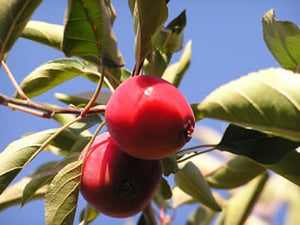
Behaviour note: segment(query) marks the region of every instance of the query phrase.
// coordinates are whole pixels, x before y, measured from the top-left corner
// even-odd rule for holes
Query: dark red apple
[[[83,165],[80,189],[82,195],[88,203],[100,212],[106,215],[119,218],[132,216],[143,210],[150,202],[160,182],[162,171],[160,160],[146,160],[135,158],[123,152],[115,143],[107,131],[96,138],[85,158]],[[82,152],[80,158],[82,158],[86,149],[86,147]]]
[[[130,155],[138,158],[147,159],[160,159],[169,156],[182,148],[190,139],[194,129],[195,121],[191,107],[180,91],[170,83],[158,77],[150,75],[140,75],[127,80],[120,85],[112,95],[107,105],[105,113],[105,118],[107,127],[112,137],[120,148]]]

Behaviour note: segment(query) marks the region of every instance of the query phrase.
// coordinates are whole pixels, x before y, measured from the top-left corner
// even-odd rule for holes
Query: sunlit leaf
[[[193,106],[197,119],[207,117],[224,120],[247,127],[271,133],[275,135],[281,136],[294,141],[300,141],[300,115],[300,77],[290,71],[278,68],[271,68],[244,76],[220,87],[207,96],[202,103]]]
[[[183,205],[188,204],[192,204],[197,202],[197,200],[195,199],[190,195],[181,190],[178,186],[174,186],[172,189],[172,206],[173,208],[177,208]]]
[[[9,144],[5,150],[0,154],[0,192],[1,194],[9,184],[26,165],[39,153],[38,151],[42,144],[44,142],[52,135],[56,132],[56,128],[32,134],[24,137]]]
[[[179,172],[176,173],[174,177],[176,185],[185,192],[190,195],[198,201],[215,211],[221,211],[221,207],[218,204],[214,198],[206,181],[200,171],[192,162],[188,162],[181,168]]]
[[[222,165],[218,168],[211,172],[205,176],[207,181],[209,185],[214,188],[227,189],[235,188],[245,184],[252,179],[265,171],[265,168],[261,166],[249,159],[245,157],[241,156],[237,156],[232,159],[225,164]]]
[[[264,39],[266,44],[270,51],[280,64],[283,68],[288,69],[294,71],[300,71],[300,28],[296,25],[291,22],[287,21],[280,21],[275,18],[274,12],[273,8],[264,15],[262,19]]]
[[[227,128],[220,143],[218,144],[216,148],[222,151],[227,151],[236,154],[246,156],[260,163],[265,164],[271,164],[279,162],[282,158],[290,152],[298,147],[300,143],[295,142],[282,138],[274,136],[270,136],[260,132],[250,129],[248,129],[231,124]]]
[[[38,67],[27,76],[25,77],[20,86],[26,95],[31,98],[39,95],[69,80],[78,76],[94,76],[98,77],[102,75],[97,72],[97,69],[91,66],[90,64],[73,59],[59,59],[57,60],[50,61]]]
[[[150,1],[146,0],[138,0],[140,1],[135,1],[133,13],[134,24],[134,28],[136,33],[135,44],[135,57],[137,62],[142,62],[150,51],[153,45],[153,40],[155,35],[166,20],[168,16],[168,9],[165,1],[157,0]]]
[[[88,204],[81,212],[80,215],[80,223],[81,221],[80,225],[83,224],[81,225],[86,225],[91,223],[92,222],[98,217],[100,213],[98,211]]]
[[[216,212],[204,206],[200,206],[193,211],[188,218],[188,220],[186,223],[186,225],[207,225],[211,224],[211,222],[215,216],[216,214]]]
[[[35,10],[41,2],[41,0],[10,0],[1,3],[0,12],[0,47],[1,51],[0,52],[0,61],[2,61],[5,53],[9,51],[17,39],[21,34],[28,21]]]
[[[176,18],[174,18],[167,26],[167,27],[161,29],[159,33],[157,35],[155,42],[155,47],[161,50],[162,52],[171,53],[179,51],[182,48],[183,40],[184,29],[186,25],[186,14],[184,9]]]
[[[23,191],[26,185],[30,182],[32,178],[30,177],[25,177],[21,179],[21,180],[14,184],[8,187],[0,196],[0,211],[1,211],[11,206],[17,205],[21,203],[22,198],[23,194]],[[43,198],[46,192],[47,188],[48,187],[45,186],[41,187],[37,190],[35,192],[31,197],[30,201]]]
[[[262,191],[265,184],[268,178],[268,174],[264,173],[252,181],[246,186],[237,193],[231,197],[227,204],[227,208],[224,211],[224,225],[243,224],[247,218],[250,214],[259,196]]]
[[[76,161],[69,164],[62,169],[58,173],[54,178],[49,186],[45,196],[45,216],[47,225],[52,225],[73,224],[75,214],[77,205],[79,190],[80,179],[81,175],[82,161]]]
[[[191,58],[191,49],[192,41],[189,41],[186,45],[184,51],[181,56],[179,61],[171,65],[165,70],[163,75],[162,78],[168,81],[174,85],[174,86],[178,87],[182,79],[190,64]]]
[[[119,51],[115,37],[112,28],[112,17],[111,8],[106,6],[105,1],[92,1],[68,0],[68,8],[66,18],[66,23],[64,33],[63,46],[63,50],[67,57],[76,56],[99,65],[103,65],[107,67],[119,67],[125,64],[124,63],[121,53]]]
[[[60,50],[62,45],[64,27],[61,25],[48,23],[40,21],[29,21],[23,31],[21,35],[21,37],[38,42],[38,43],[46,45]]]
[[[285,218],[286,225],[292,225],[297,224],[299,223],[299,219],[300,201],[300,197],[299,199],[300,193],[300,189],[299,187],[294,185],[290,185],[289,188],[288,198],[287,205],[287,212]]]
[[[55,93],[55,98],[63,102],[68,105],[73,104],[71,105],[79,106],[77,105],[87,104],[93,95],[95,93],[91,92],[86,92],[82,93],[76,94],[71,95],[62,93]],[[111,93],[107,92],[101,92],[97,98],[96,99],[95,105],[106,105],[111,95]]]

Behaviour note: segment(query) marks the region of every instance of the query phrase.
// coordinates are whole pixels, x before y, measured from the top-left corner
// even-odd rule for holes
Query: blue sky
[[[251,1],[244,1],[230,0],[226,1],[220,0],[202,1],[190,0],[186,1],[178,0],[171,0],[169,4],[169,20],[177,16],[182,10],[186,9],[187,17],[187,26],[185,32],[184,41],[192,40],[192,62],[179,88],[191,104],[200,102],[205,96],[219,86],[248,73],[266,68],[279,66],[263,42],[261,19],[265,12],[274,7],[276,17],[281,20],[288,20],[300,25],[299,0],[289,0],[281,1],[275,0],[261,1],[257,0]],[[65,57],[62,53],[48,47],[40,45],[20,38],[8,55],[7,63],[19,83],[28,74],[36,67],[50,60]],[[0,149],[4,150],[10,142],[19,138],[24,134],[36,131],[57,127],[56,123],[50,120],[38,118],[21,112],[12,112],[10,109],[0,106],[0,122],[2,126],[2,132],[0,138]],[[134,34],[130,12],[126,1],[113,1],[118,16],[114,25],[114,29],[120,49],[126,61],[126,68],[132,69],[134,64]],[[44,224],[44,201],[36,201],[25,205],[20,211],[18,206],[12,207],[0,213],[0,220],[2,225],[29,224]],[[63,18],[67,1],[57,0],[48,0],[42,2],[32,18],[38,20],[59,24],[63,24]],[[95,85],[81,78],[76,78],[35,99],[37,101],[59,104],[52,95],[56,92],[74,94],[95,89]],[[16,180],[31,172],[41,163],[56,157],[48,153],[42,153],[18,176]],[[14,90],[2,68],[0,74],[0,93],[13,96]],[[185,207],[178,211],[174,224],[183,224],[183,218],[193,210],[189,207]],[[221,132],[224,127],[222,122],[210,120],[205,120],[198,123],[213,127]],[[124,220],[117,220],[102,216],[96,221],[101,221],[105,224],[124,224]],[[173,57],[173,62],[179,59],[181,51]],[[80,198],[79,209],[85,205],[84,201]]]

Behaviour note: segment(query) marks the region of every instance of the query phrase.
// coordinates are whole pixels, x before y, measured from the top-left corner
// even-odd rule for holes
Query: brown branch
[[[11,108],[15,109],[38,116],[45,118],[51,118],[56,114],[77,114],[77,115],[81,114],[84,110],[85,109],[74,107],[76,106],[70,106],[66,108],[57,106],[52,106],[41,103],[39,103],[29,100],[23,100],[9,97],[4,95],[0,93],[0,105],[4,105]],[[104,112],[105,112],[106,105],[99,105],[89,109],[86,114],[98,114]]]

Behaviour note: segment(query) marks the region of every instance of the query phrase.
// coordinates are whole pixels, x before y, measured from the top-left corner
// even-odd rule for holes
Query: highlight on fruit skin
[[[129,155],[122,151],[115,143],[107,132],[97,136],[88,152],[83,164],[80,188],[80,192],[86,201],[99,212],[111,217],[122,218],[132,216],[142,211],[151,201],[160,183],[162,173],[162,169],[160,160],[145,160],[136,158]],[[87,148],[87,146],[82,152],[79,158],[83,158]]]
[[[174,86],[170,83],[156,76],[150,75],[140,75],[135,77],[130,78],[122,83],[115,91],[112,95],[106,107],[105,117],[107,128],[115,142],[128,154],[138,158],[147,159],[161,159],[177,152],[189,141],[194,130],[195,120],[191,107],[181,92]]]

